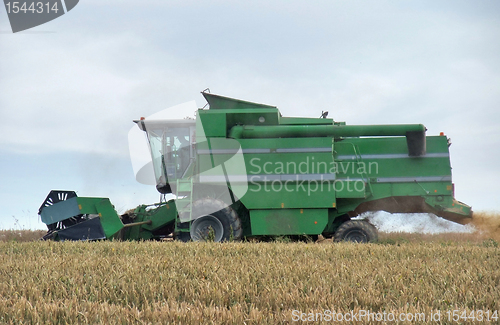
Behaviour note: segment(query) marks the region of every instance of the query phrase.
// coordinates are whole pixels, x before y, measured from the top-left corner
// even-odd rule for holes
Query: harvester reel
[[[41,211],[46,207],[51,206],[55,204],[77,196],[75,192],[74,191],[52,190],[48,195],[39,209],[38,214],[41,214]]]
[[[72,191],[58,190],[52,190],[48,195],[40,207],[38,213],[40,215],[43,209],[51,206],[55,204],[69,199],[77,196],[76,192]],[[52,238],[52,232],[58,229],[61,229],[68,226],[75,224],[79,222],[79,218],[73,217],[73,218],[59,222],[47,225],[48,233],[42,239],[48,239]]]
[[[349,221],[343,222],[337,230],[334,235],[334,242],[347,241],[352,242],[363,243],[374,242],[378,240],[378,233],[376,228],[368,222],[363,220],[351,220]]]

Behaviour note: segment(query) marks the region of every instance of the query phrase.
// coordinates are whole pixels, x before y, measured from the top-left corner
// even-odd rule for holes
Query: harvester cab
[[[156,187],[159,192],[163,194],[168,194],[172,192],[177,180],[186,177],[194,166],[195,158],[195,120],[188,119],[182,120],[177,120],[159,121],[142,119],[136,122],[142,131],[146,132],[149,144],[156,182]]]

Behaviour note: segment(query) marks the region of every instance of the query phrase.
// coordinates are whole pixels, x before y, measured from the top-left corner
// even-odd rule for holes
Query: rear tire
[[[337,230],[334,235],[334,241],[337,242],[344,241],[361,243],[376,242],[378,239],[378,232],[376,228],[368,222],[363,220],[352,220],[343,222]]]

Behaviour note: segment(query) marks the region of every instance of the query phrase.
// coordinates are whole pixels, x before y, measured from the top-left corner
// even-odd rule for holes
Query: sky
[[[495,210],[500,177],[498,165],[500,138],[500,2],[496,1],[259,1],[243,2],[237,1],[83,0],[68,13],[50,22],[22,32],[12,33],[4,6],[0,8],[0,111],[3,121],[0,133],[0,229],[45,229],[36,212],[51,189],[76,190],[79,196],[109,197],[120,213],[139,204],[156,202],[160,198],[154,186],[142,185],[135,181],[128,150],[127,135],[135,119],[153,114],[169,107],[194,100],[199,108],[206,104],[200,92],[209,87],[212,93],[278,106],[283,115],[318,117],[326,109],[335,120],[355,124],[423,123],[429,136],[444,132],[453,141],[450,150],[456,197],[477,210]],[[185,111],[179,115],[193,116],[195,112]]]

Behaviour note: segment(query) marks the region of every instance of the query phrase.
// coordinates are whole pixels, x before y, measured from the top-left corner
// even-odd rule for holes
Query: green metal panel
[[[249,125],[276,125],[280,123],[279,111],[276,109],[253,109],[247,111],[225,110],[227,118],[227,130],[231,129],[234,125],[238,125],[242,124]]]
[[[332,186],[333,189],[337,198],[337,199],[342,198],[367,198],[371,194],[368,189],[367,182],[362,179],[350,180],[352,179],[343,179],[339,178]]]
[[[198,110],[198,115],[201,122],[203,126],[203,130],[206,137],[226,137],[226,114],[222,112],[215,114],[211,112],[203,110]]]
[[[102,227],[105,233],[107,238],[111,238],[115,234],[124,227],[118,215],[113,206],[107,198],[102,198],[95,206],[100,218]]]
[[[155,208],[150,208],[146,211],[146,206],[137,213],[142,215],[141,221],[151,220],[151,224],[140,225],[143,228],[152,231],[156,229],[160,228],[170,223],[174,222],[177,216],[177,211],[176,206],[174,200],[170,200],[166,203],[163,203]]]
[[[303,138],[239,139],[245,156],[249,185],[248,192],[241,200],[249,209],[290,208],[330,208],[335,207],[336,198],[362,198],[372,200],[392,196],[451,195],[451,174],[447,138],[441,137],[427,137],[428,147],[427,154],[420,157],[409,157],[406,137],[384,138],[347,138],[334,144],[334,156],[330,152],[332,138]],[[316,175],[316,180],[285,181],[282,177],[281,181],[276,180],[276,176],[294,176],[305,177]],[[217,156],[223,160],[229,158],[222,155]],[[296,166],[290,171],[286,166]],[[330,180],[320,179],[330,176]],[[267,183],[261,180],[267,177]]]
[[[280,138],[276,139],[242,139],[238,140],[241,144],[245,162],[248,185],[248,190],[244,197],[240,198],[246,207],[250,209],[289,208],[330,208],[335,207],[335,192],[333,188],[334,177],[329,170],[333,161],[330,138]]]
[[[235,109],[213,110],[198,110],[198,114],[204,129],[205,137],[226,137],[227,133],[233,126],[242,124],[249,125],[275,125],[279,124],[279,111],[275,108],[254,108],[256,109],[242,110]]]
[[[272,210],[251,210],[250,215],[252,235],[299,235],[303,234],[308,235],[314,235],[321,234],[325,228],[328,222],[328,209],[274,209]]]
[[[337,199],[337,206],[336,211],[331,214],[337,216],[342,215],[354,210],[358,205],[368,200],[365,199],[355,198],[341,198]]]
[[[101,221],[102,226],[107,238],[111,237],[121,229],[122,229],[123,225],[118,215],[113,206],[108,198],[99,198],[77,197],[78,206],[80,210],[80,214],[98,214]]]
[[[99,213],[96,206],[98,204],[102,201],[100,200],[107,200],[104,198],[84,197],[77,197],[78,206],[80,210],[80,214],[97,214]]]

